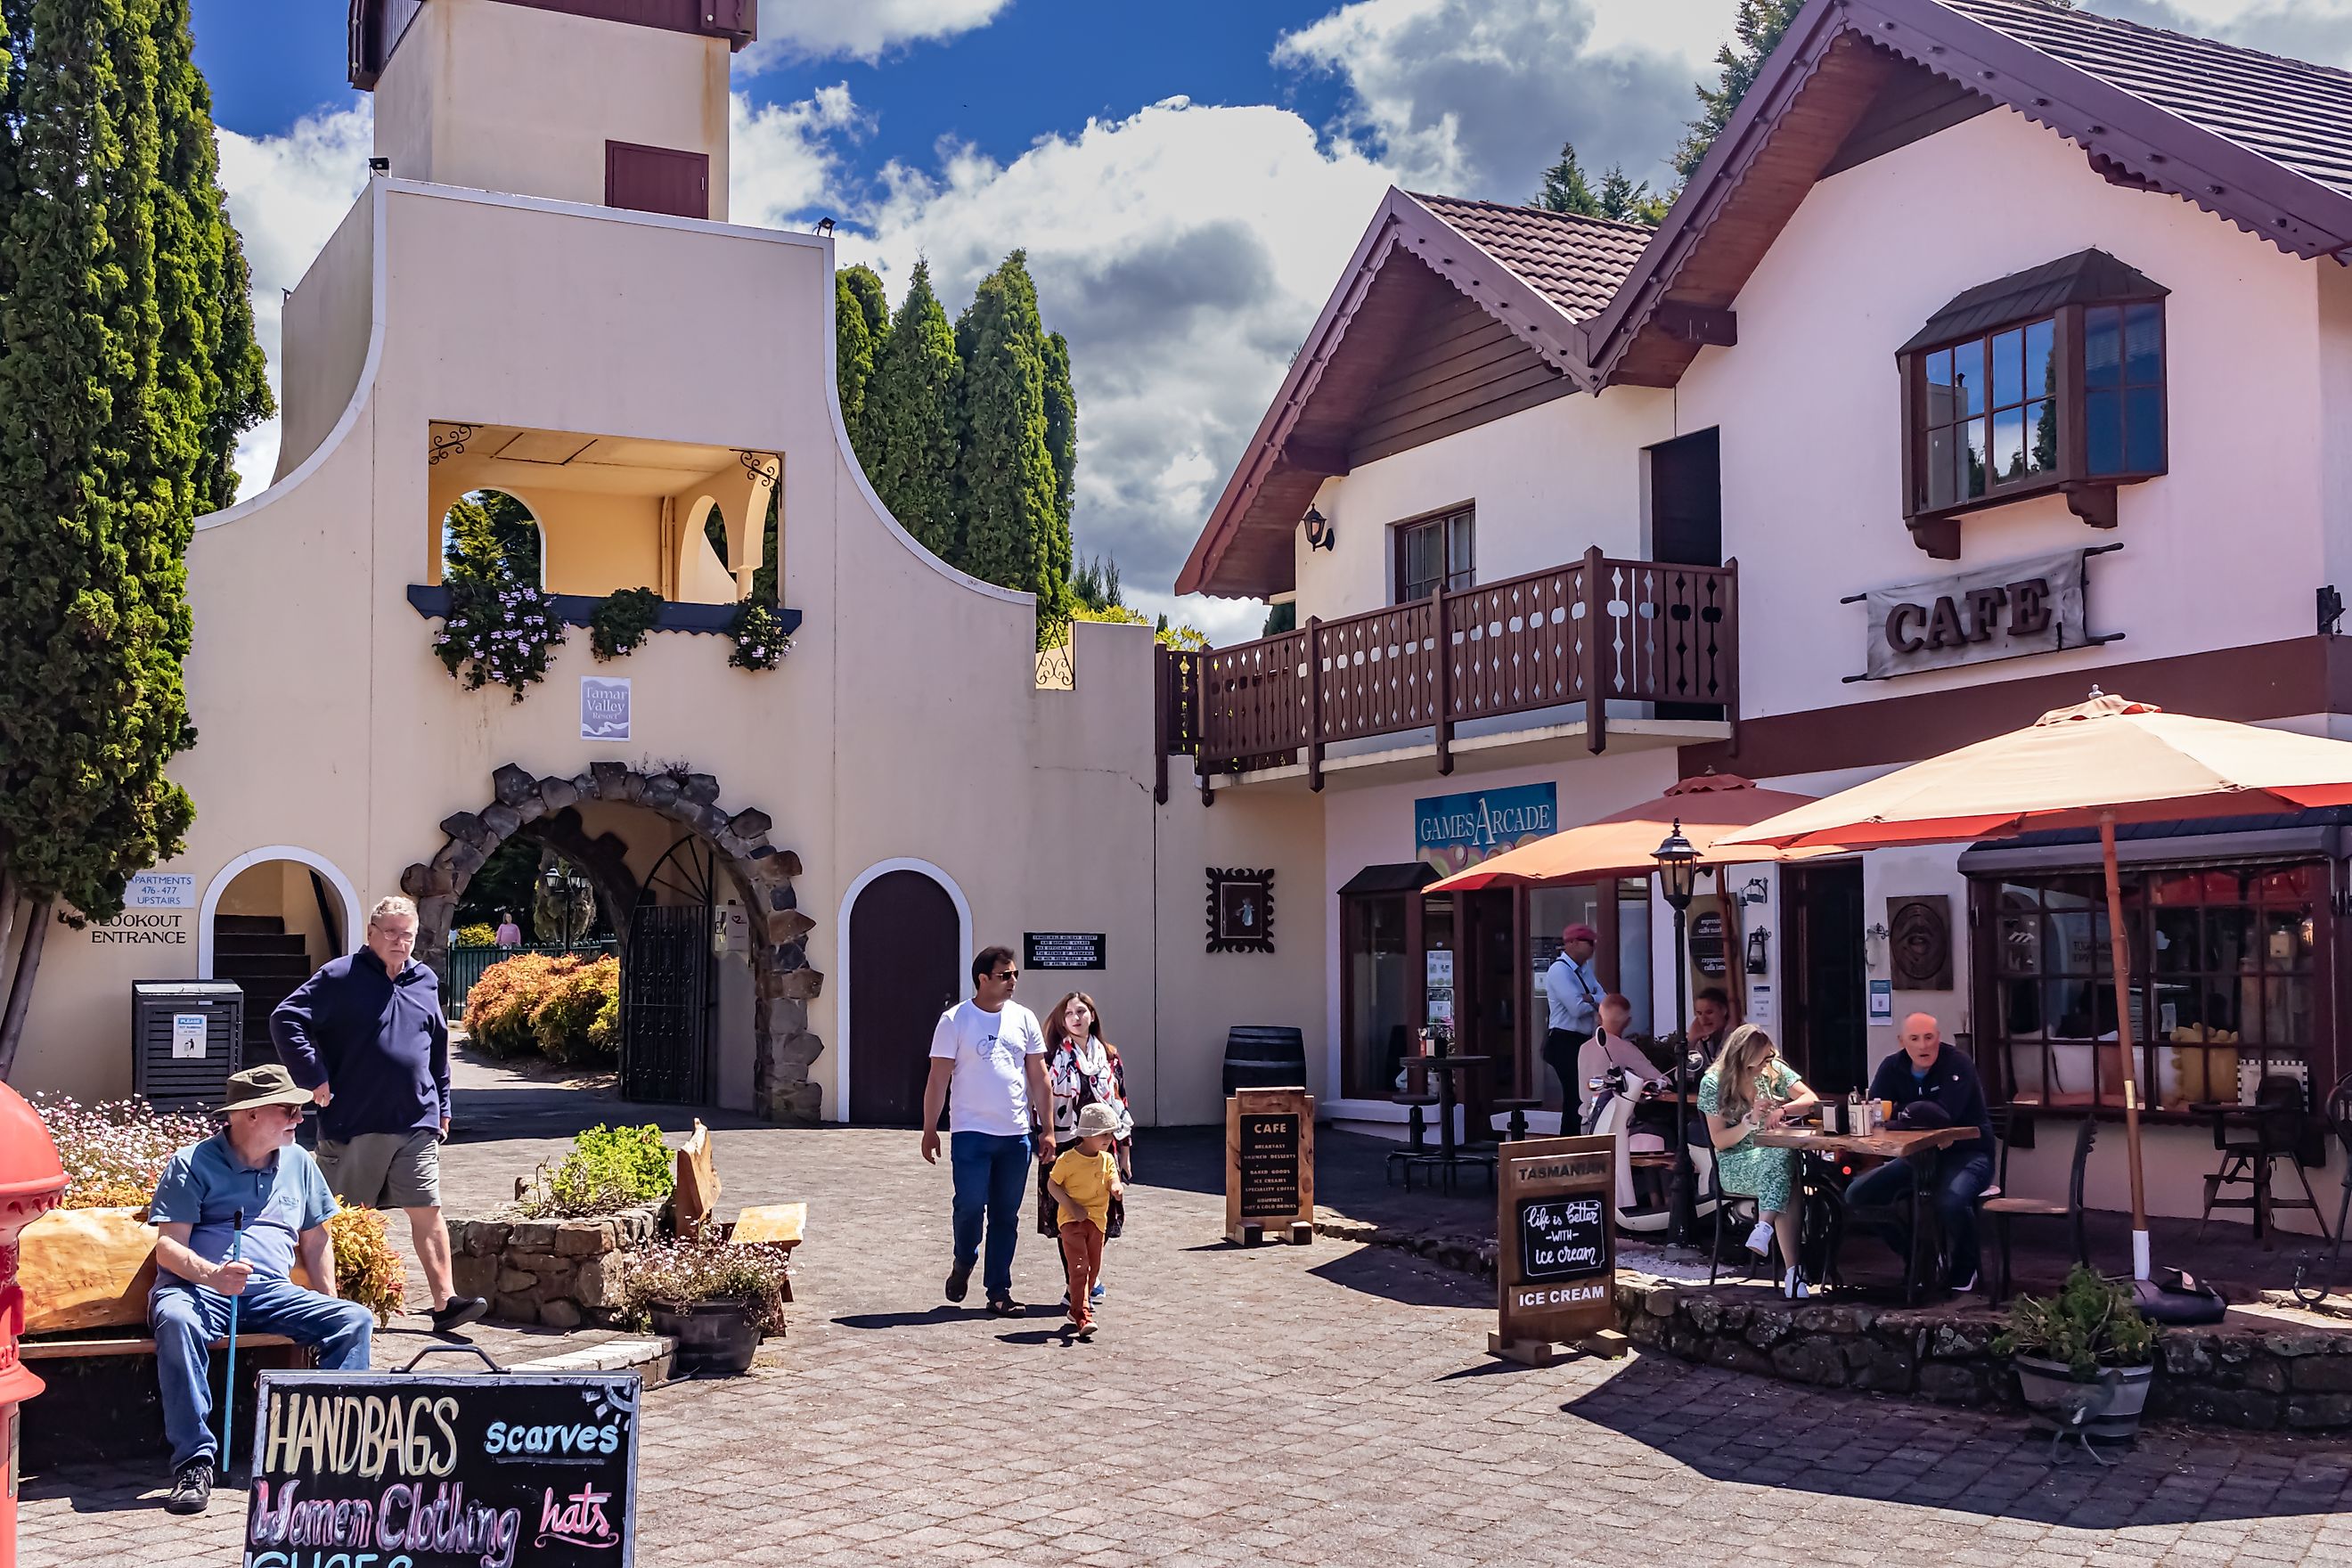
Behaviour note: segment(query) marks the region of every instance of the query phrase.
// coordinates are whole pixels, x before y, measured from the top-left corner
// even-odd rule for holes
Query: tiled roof
[[[1443,195],[1410,193],[1413,199],[1472,241],[1577,321],[1591,317],[1606,306],[1654,231],[1645,226]]]
[[[2340,193],[2352,195],[2352,73],[2079,10],[2062,10],[2034,0],[1942,0],[1948,8]]]

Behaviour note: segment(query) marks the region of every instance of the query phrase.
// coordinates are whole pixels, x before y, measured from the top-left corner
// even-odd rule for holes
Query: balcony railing
[[[1209,777],[1306,763],[1310,785],[1320,788],[1325,751],[1335,743],[1424,729],[1433,730],[1439,773],[1451,772],[1454,732],[1464,722],[1582,703],[1590,751],[1606,748],[1609,702],[1684,705],[1737,722],[1737,563],[1716,567],[1604,558],[1596,547],[1580,562],[1332,621],[1311,619],[1301,628],[1232,647],[1198,652],[1164,651],[1158,703],[1164,754],[1192,756],[1205,790]]]

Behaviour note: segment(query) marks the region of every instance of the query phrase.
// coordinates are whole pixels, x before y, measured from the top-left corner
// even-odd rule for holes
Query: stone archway
[[[755,808],[730,813],[719,805],[719,784],[712,774],[671,771],[643,773],[620,763],[601,761],[572,777],[539,776],[511,763],[493,772],[494,802],[478,812],[455,814],[438,825],[447,838],[430,862],[411,864],[401,875],[401,887],[419,903],[418,960],[437,968],[446,963],[449,927],[459,895],[490,854],[507,838],[546,818],[557,818],[585,799],[641,806],[691,830],[709,845],[739,893],[752,926],[751,966],[755,986],[753,1103],[769,1120],[814,1122],[821,1110],[821,1090],[807,1076],[824,1044],[808,1027],[808,1003],[821,994],[824,976],[807,965],[804,940],[815,922],[797,910],[793,880],[803,869],[797,854],[769,843],[772,818]]]

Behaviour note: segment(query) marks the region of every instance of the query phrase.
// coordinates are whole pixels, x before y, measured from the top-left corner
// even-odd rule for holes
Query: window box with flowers
[[[2105,529],[2117,525],[2117,488],[2158,476],[2167,468],[2164,300],[2168,290],[2117,258],[2094,248],[1967,290],[1950,301],[1898,351],[1904,416],[1904,515],[1920,549],[1939,559],[1958,559],[1961,517],[2030,497],[2058,493],[2084,522]]]

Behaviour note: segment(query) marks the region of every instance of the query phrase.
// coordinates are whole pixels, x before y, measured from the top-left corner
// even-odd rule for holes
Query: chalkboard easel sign
[[[1613,1137],[1530,1139],[1502,1145],[1498,1163],[1498,1328],[1489,1340],[1489,1352],[1537,1365],[1549,1364],[1553,1344],[1568,1342],[1603,1355],[1623,1354],[1626,1342],[1618,1330],[1614,1297]]]
[[[634,1560],[640,1382],[636,1373],[562,1374],[265,1372],[261,1378],[243,1562],[247,1568],[294,1568],[330,1562],[404,1563],[411,1568],[628,1568]]]
[[[1227,1100],[1226,1238],[1239,1245],[1255,1245],[1271,1231],[1299,1246],[1311,1242],[1314,1218],[1314,1098],[1301,1088],[1241,1089]]]

